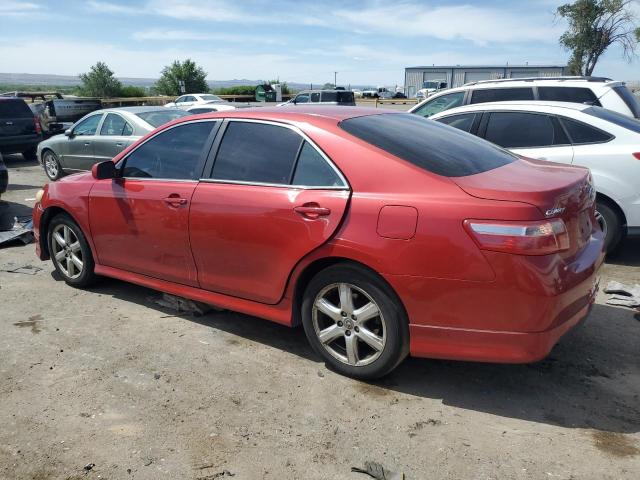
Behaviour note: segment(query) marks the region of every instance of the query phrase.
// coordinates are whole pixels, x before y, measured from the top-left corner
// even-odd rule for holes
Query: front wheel
[[[61,167],[60,163],[55,153],[50,150],[45,150],[42,155],[43,159],[43,165],[45,172],[49,179],[54,181],[58,179],[63,176],[63,171]]]
[[[596,205],[596,218],[605,236],[605,248],[607,253],[610,253],[614,251],[623,237],[622,223],[620,218],[616,211],[605,202],[598,201]]]
[[[56,270],[63,278],[68,285],[83,288],[88,286],[94,282],[96,278],[94,271],[94,262],[91,251],[84,235],[79,226],[66,214],[58,214],[51,220],[48,230],[48,241],[50,256]]]
[[[395,368],[408,354],[409,331],[406,316],[396,296],[382,279],[366,269],[352,265],[336,265],[323,270],[312,279],[305,292],[302,304],[302,319],[306,335],[313,348],[325,361],[328,366],[340,373],[354,378],[371,379],[382,377]]]

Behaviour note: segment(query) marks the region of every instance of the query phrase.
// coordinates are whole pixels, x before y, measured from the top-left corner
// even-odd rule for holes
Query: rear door
[[[206,169],[207,175],[198,185],[192,198],[189,222],[191,243],[201,288],[225,294],[271,304],[277,303],[281,298],[291,271],[304,256],[329,240],[339,225],[346,210],[350,192],[346,181],[326,156],[297,130],[287,125],[267,122],[234,119],[226,121],[221,139],[217,139]]]
[[[121,115],[111,112],[106,114],[101,126],[99,133],[94,140],[94,152],[95,162],[105,161],[113,158],[133,142],[133,128]]]
[[[103,115],[102,113],[96,113],[87,117],[74,126],[71,133],[63,143],[62,148],[64,153],[63,160],[64,167],[68,169],[79,170],[89,170],[95,162],[94,157],[94,143],[99,125]]]
[[[572,163],[573,157],[573,149],[564,130],[555,116],[541,113],[511,111],[485,112],[479,130],[479,135],[487,140],[522,156],[561,163]]]

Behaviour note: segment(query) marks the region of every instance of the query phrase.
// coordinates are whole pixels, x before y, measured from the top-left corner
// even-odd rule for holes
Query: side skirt
[[[114,278],[171,294],[187,298],[237,312],[266,319],[287,326],[292,326],[291,301],[285,297],[278,305],[269,305],[213,292],[185,285],[175,283],[111,267],[95,264],[95,274]]]

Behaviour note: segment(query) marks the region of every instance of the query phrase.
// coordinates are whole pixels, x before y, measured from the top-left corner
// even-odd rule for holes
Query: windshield
[[[143,120],[155,128],[156,128],[178,118],[191,115],[190,113],[182,110],[174,109],[168,109],[164,108],[166,109],[161,110],[138,113],[136,115]]]
[[[205,101],[210,101],[221,102],[225,101],[223,99],[215,95],[211,94],[208,94],[204,95],[200,95],[201,99]]]
[[[467,176],[491,170],[513,162],[516,158],[513,154],[475,136],[459,130],[413,114],[376,114],[343,120],[339,125],[342,129],[358,138],[410,163],[433,173],[449,177]]]
[[[614,124],[637,133],[640,133],[640,121],[619,113],[600,107],[591,107],[584,110],[585,113],[610,122]]]

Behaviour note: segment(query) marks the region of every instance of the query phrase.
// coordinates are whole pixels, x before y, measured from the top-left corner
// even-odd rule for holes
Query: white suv
[[[409,112],[428,117],[442,111],[464,105],[504,101],[539,100],[577,103],[598,106],[635,118],[640,118],[640,101],[622,82],[596,77],[556,77],[550,78],[508,79],[473,82],[460,87],[438,92],[412,108]]]
[[[598,219],[606,236],[607,251],[612,251],[625,234],[632,236],[640,235],[640,121],[600,107],[568,103],[535,101],[531,102],[505,102],[463,106],[433,116],[430,118],[478,136],[520,155],[532,158],[587,167],[591,170],[596,191]]]

